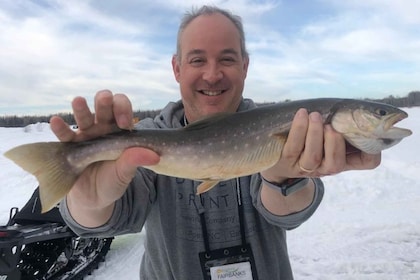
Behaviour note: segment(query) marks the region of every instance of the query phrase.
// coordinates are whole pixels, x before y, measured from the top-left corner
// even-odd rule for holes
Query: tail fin
[[[42,142],[38,143],[26,144],[14,148],[6,152],[4,155],[13,161],[22,168],[36,177],[39,183],[40,189],[40,197],[43,213],[48,211],[51,209],[68,193],[75,182],[78,176],[74,170],[69,164],[66,158],[66,143],[56,142]]]

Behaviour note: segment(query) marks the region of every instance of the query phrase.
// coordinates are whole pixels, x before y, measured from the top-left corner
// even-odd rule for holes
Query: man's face
[[[248,66],[248,59],[243,59],[241,51],[239,33],[233,23],[227,18],[220,14],[215,14],[211,15],[203,15],[196,18],[187,26],[181,36],[180,41],[181,57],[179,62],[175,55],[172,61],[174,74],[177,81],[180,85],[180,89],[187,119],[191,122],[209,115],[220,112],[235,112],[240,103]]]

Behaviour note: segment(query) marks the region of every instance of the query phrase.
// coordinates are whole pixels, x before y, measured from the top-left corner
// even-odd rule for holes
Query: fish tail
[[[35,143],[22,145],[14,148],[6,152],[4,155],[13,161],[22,168],[36,177],[39,183],[40,197],[42,208],[42,214],[50,210],[68,193],[75,182],[78,176],[77,172],[71,167],[66,158],[66,148],[65,143],[57,142],[44,142],[42,143]]]

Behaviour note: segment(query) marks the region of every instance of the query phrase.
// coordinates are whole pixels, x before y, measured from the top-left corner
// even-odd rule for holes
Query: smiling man
[[[247,72],[249,60],[246,50],[242,47],[244,43],[234,23],[223,14],[218,13],[213,15],[201,16],[193,19],[187,25],[181,26],[178,38],[179,42],[177,53],[173,58],[172,63],[175,77],[179,84],[187,119],[191,122],[213,113],[224,112],[236,112],[242,99],[242,93]]]
[[[115,161],[99,162],[91,165],[84,171],[60,206],[63,217],[76,233],[86,236],[110,236],[146,230],[145,250],[140,271],[141,279],[217,279],[223,275],[224,279],[233,279],[240,274],[241,279],[293,279],[286,243],[286,230],[296,228],[310,217],[320,204],[324,189],[319,176],[354,169],[368,169],[378,166],[381,155],[368,155],[361,152],[347,155],[343,137],[329,126],[324,126],[318,113],[308,114],[305,109],[300,109],[295,116],[281,156],[274,166],[260,173],[221,182],[214,188],[199,196],[195,195],[200,182],[161,175],[142,167],[159,163],[159,155],[149,150],[141,148],[129,148]],[[246,50],[244,32],[240,18],[218,8],[205,6],[185,15],[179,30],[176,55],[172,59],[173,72],[180,87],[181,101],[169,103],[155,119],[144,119],[135,128],[151,128],[160,129],[181,128],[189,123],[216,113],[243,111],[254,108],[256,104],[242,96],[249,60]],[[116,124],[122,128],[131,128],[132,105],[126,96],[105,90],[98,92],[95,98],[95,114],[91,113],[84,98],[78,96],[72,104],[79,131],[73,132],[59,116],[51,119],[52,130],[61,141],[81,141],[111,132]]]

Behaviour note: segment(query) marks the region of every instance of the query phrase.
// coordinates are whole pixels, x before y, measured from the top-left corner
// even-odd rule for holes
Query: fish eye
[[[375,110],[375,113],[380,116],[385,116],[387,115],[387,111],[383,109],[378,108],[378,109]]]

